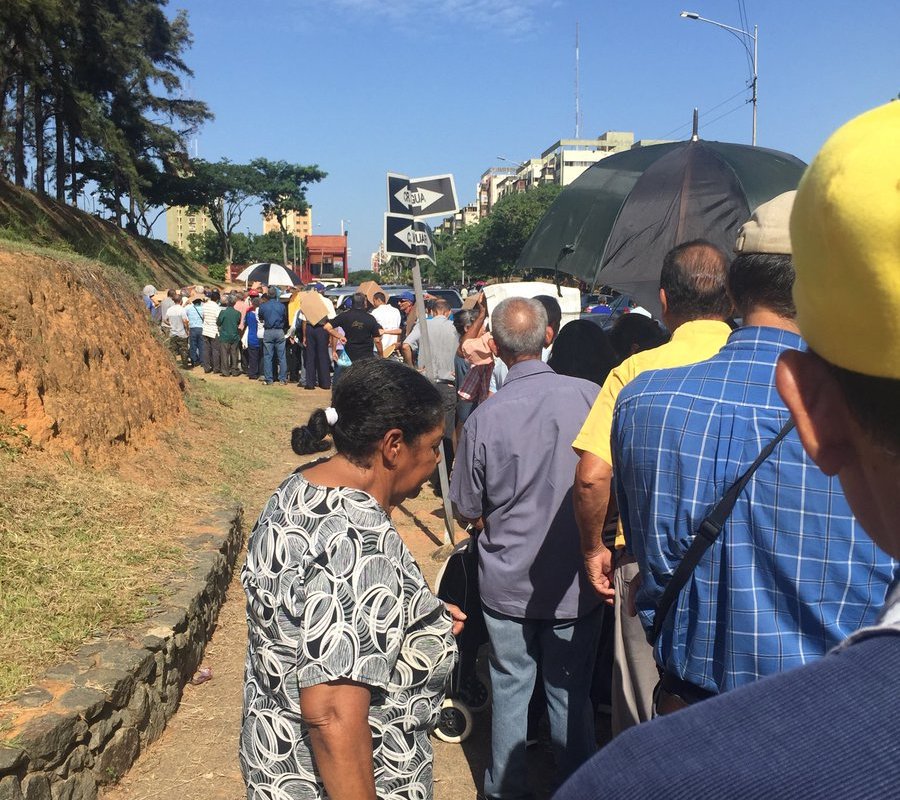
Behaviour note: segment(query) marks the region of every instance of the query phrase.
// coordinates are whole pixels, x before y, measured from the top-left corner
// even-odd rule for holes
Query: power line
[[[720,120],[729,115],[739,110],[749,102],[751,102],[746,99],[744,102],[737,106],[729,110],[709,121],[705,123],[705,127],[708,128],[710,127]]]
[[[699,114],[699,119],[703,119],[709,114],[726,104],[730,102],[746,92],[746,87],[736,93]],[[663,135],[661,138],[665,139],[677,132],[683,129],[690,129],[692,126],[692,122],[680,125]],[[746,104],[747,100],[743,103]]]

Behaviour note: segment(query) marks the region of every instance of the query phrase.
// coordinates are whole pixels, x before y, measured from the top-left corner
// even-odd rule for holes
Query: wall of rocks
[[[40,681],[10,702],[0,706],[0,800],[95,800],[100,786],[117,781],[133,763],[142,749],[159,737],[178,706],[185,685],[196,671],[212,632],[243,543],[242,512],[238,509],[215,514],[198,527],[196,535],[187,541],[189,563],[175,593],[162,601],[163,610],[142,623],[103,640],[84,644],[71,659],[47,671]]]

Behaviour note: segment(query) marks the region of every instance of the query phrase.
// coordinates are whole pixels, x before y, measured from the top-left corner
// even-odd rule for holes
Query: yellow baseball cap
[[[831,136],[806,171],[798,188],[790,223],[796,278],[793,291],[799,327],[812,350],[838,367],[871,376],[900,380],[900,102],[895,101],[867,112],[846,123]]]

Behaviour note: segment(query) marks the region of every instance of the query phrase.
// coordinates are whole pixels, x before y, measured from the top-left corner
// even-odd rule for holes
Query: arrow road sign
[[[411,216],[398,215],[387,213],[385,217],[385,228],[384,239],[386,252],[391,255],[416,258],[426,258],[435,263],[432,231],[427,224]]]
[[[458,210],[458,204],[453,176],[449,174],[419,178],[413,178],[389,172],[387,176],[388,190],[388,207],[390,213],[417,216],[432,216],[449,214]]]

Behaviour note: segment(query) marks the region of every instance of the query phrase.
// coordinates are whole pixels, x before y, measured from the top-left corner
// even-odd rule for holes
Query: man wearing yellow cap
[[[807,453],[826,474],[838,476],[851,508],[867,533],[886,553],[900,557],[900,198],[900,103],[892,103],[857,117],[831,136],[801,181],[790,222],[797,279],[794,288],[798,324],[811,350],[782,353],[777,372],[777,388],[790,410]],[[773,676],[624,733],[584,766],[557,794],[558,800],[627,797],[824,797],[857,798],[897,796],[900,779],[900,745],[895,731],[900,714],[900,589],[896,583],[876,624],[852,634],[836,651],[808,666]],[[846,316],[848,301],[859,312]]]

